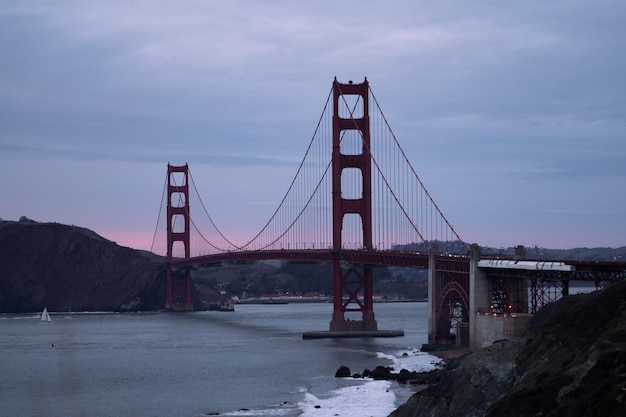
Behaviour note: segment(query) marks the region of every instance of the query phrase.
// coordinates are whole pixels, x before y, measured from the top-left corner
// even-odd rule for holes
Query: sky
[[[264,225],[285,192],[313,134],[335,76],[341,82],[367,80],[402,147],[431,195],[464,241],[494,247],[521,245],[557,248],[626,246],[626,3],[622,1],[384,1],[134,1],[0,1],[0,219],[27,218],[83,226],[122,245],[149,250],[156,229],[167,164],[189,164],[196,183],[215,220],[227,235],[253,236]]]

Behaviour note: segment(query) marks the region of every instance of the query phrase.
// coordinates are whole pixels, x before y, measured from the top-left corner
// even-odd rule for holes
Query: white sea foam
[[[361,379],[343,378],[346,385],[333,390],[328,396],[318,397],[306,391],[304,400],[298,404],[302,412],[301,417],[327,417],[346,416],[383,417],[388,415],[397,408],[396,397],[392,388],[393,381],[383,381],[368,379]],[[389,354],[379,352],[376,357],[391,361],[395,372],[399,372],[402,368],[410,371],[423,372],[430,371],[442,367],[444,363],[442,359],[415,348],[408,348]]]
[[[283,416],[289,416],[293,415],[293,409],[281,409],[275,408],[271,409],[242,409],[237,411],[222,413],[218,414],[221,416],[238,417],[257,417],[261,416],[266,417],[274,416],[278,417]]]
[[[302,412],[301,417],[350,417],[354,416],[373,417],[385,417],[396,409],[394,393],[390,389],[391,381],[378,381],[366,379],[351,380],[350,385],[338,388],[330,393],[329,397],[319,398],[310,393],[306,393],[304,400],[299,403]]]
[[[397,372],[404,368],[409,371],[422,372],[428,372],[442,367],[444,363],[442,359],[426,352],[423,352],[415,348],[409,348],[390,354],[380,352],[376,353],[378,358],[390,360],[395,371]]]

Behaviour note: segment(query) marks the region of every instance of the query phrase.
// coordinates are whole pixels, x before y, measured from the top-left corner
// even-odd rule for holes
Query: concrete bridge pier
[[[470,248],[470,275],[469,296],[470,311],[469,318],[470,326],[469,348],[475,349],[487,346],[498,340],[508,339],[518,337],[523,334],[529,319],[527,300],[529,290],[524,279],[510,279],[494,276],[488,276],[487,269],[478,267],[481,256],[479,245],[473,244]],[[523,246],[517,246],[515,253],[515,261],[519,261],[525,257]]]
[[[489,345],[498,340],[515,337],[521,333],[528,319],[527,309],[518,299],[523,300],[528,290],[523,280],[501,280],[489,275],[487,269],[479,267],[482,252],[477,244],[472,244],[469,250],[469,257],[460,258],[446,255],[439,255],[437,246],[433,246],[429,253],[429,291],[428,295],[429,311],[429,344],[433,349],[445,346],[475,349]]]
[[[436,331],[437,325],[436,320],[437,316],[436,303],[435,276],[435,260],[438,253],[438,249],[437,245],[433,245],[429,250],[428,271],[428,340],[429,344],[435,343],[436,337]]]
[[[475,243],[470,246],[469,255],[470,255],[469,280],[469,331],[470,335],[469,340],[471,349],[477,348],[480,343],[477,339],[477,322],[481,315],[490,312],[492,290],[491,285],[485,273],[478,266],[481,256],[481,251],[478,245]]]

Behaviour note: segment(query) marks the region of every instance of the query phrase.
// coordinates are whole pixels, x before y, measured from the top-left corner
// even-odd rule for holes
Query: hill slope
[[[159,269],[157,259],[150,260],[145,253],[119,246],[86,229],[54,223],[37,223],[23,218],[20,222],[0,221],[0,312],[28,312],[39,311],[46,306],[52,311],[93,311],[102,310],[113,311],[161,309],[164,305],[165,295],[165,273]]]

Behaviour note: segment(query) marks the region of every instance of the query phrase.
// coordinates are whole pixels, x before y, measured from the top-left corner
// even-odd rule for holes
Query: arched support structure
[[[436,344],[455,345],[465,347],[470,345],[470,318],[469,314],[470,308],[470,263],[467,257],[440,255],[437,247],[433,246],[430,251],[429,260],[429,344]]]

